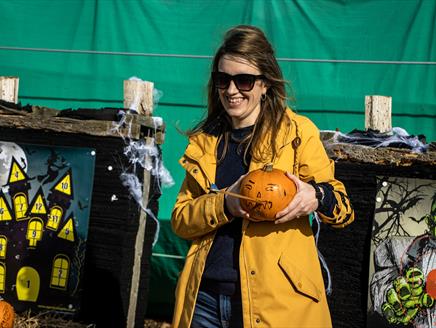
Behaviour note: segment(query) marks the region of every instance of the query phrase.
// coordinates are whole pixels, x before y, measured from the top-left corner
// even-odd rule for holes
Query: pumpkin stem
[[[268,163],[264,165],[263,170],[263,171],[267,172],[271,172],[273,169],[273,163]]]

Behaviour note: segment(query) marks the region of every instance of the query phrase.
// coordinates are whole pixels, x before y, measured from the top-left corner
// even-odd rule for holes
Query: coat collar
[[[216,166],[217,162],[216,157],[216,151],[218,139],[218,136],[206,133],[200,133],[189,137],[189,143],[185,151],[184,157],[186,157],[197,163],[210,183],[214,183],[216,175]],[[282,148],[292,142],[293,139],[297,136],[295,131],[296,119],[296,114],[289,110],[285,111],[290,119],[290,127],[282,126],[277,137],[277,144],[279,153]],[[270,149],[270,145],[269,141],[270,137],[269,131],[265,136],[261,145],[262,152],[268,152]],[[263,167],[265,163],[262,161],[257,161],[252,158],[249,169],[251,171]],[[186,167],[182,162],[182,166]],[[283,125],[287,123],[282,123]],[[278,158],[280,158],[278,153]]]

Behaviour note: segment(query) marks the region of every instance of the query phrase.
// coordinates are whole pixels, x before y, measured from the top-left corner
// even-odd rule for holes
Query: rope
[[[323,267],[327,274],[327,279],[328,281],[326,289],[326,293],[327,295],[331,295],[332,291],[332,283],[331,276],[327,263],[324,258],[323,256],[317,247],[317,250],[319,258]],[[313,215],[317,224],[317,230],[315,235],[315,239],[316,247],[317,245],[318,247],[318,242],[319,234],[321,227],[321,221],[317,213],[313,211]]]
[[[180,58],[203,59],[212,59],[213,57],[209,55],[178,54],[151,53],[141,52],[111,51],[85,50],[60,49],[44,48],[21,47],[0,46],[0,50],[15,51],[45,52],[58,53],[88,54],[109,55],[133,56],[150,57],[159,57]],[[325,63],[341,63],[364,64],[376,64],[399,65],[436,65],[436,61],[412,61],[390,60],[375,60],[331,59],[301,58],[278,57],[277,60],[283,62],[302,62]]]

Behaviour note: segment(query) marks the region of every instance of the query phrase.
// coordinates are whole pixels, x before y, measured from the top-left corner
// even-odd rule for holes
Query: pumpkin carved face
[[[14,324],[15,314],[14,309],[11,304],[3,300],[0,300],[0,328],[13,328]]]
[[[261,169],[255,170],[246,175],[241,182],[240,194],[244,196],[259,200],[259,203],[252,200],[240,199],[241,207],[250,214],[250,218],[260,221],[274,221],[276,213],[280,211],[286,207],[296,194],[297,190],[295,183],[286,176],[285,172],[279,169],[274,169],[271,164],[267,164]]]

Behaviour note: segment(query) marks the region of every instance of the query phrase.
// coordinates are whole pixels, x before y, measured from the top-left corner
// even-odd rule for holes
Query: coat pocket
[[[278,263],[280,267],[286,276],[297,293],[301,294],[312,299],[313,301],[318,302],[320,301],[322,294],[320,290],[310,278],[293,263],[292,264],[291,260],[282,254],[280,258]]]

